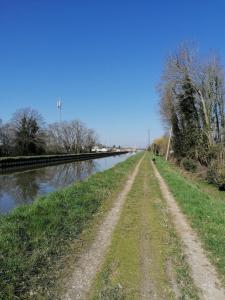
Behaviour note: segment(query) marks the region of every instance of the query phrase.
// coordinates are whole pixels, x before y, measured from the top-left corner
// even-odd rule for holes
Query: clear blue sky
[[[68,120],[78,118],[97,131],[102,142],[110,144],[132,145],[145,146],[147,142],[147,131],[150,127],[152,138],[159,136],[163,132],[157,108],[158,96],[155,88],[159,82],[165,58],[178,44],[185,40],[193,40],[199,42],[200,50],[204,53],[211,49],[219,52],[224,62],[225,50],[225,1],[191,0],[187,1],[177,0],[164,1],[138,0],[73,0],[55,1],[43,0],[0,0],[0,117],[5,121],[9,120],[14,111],[23,107],[31,107],[37,109],[44,117],[46,122],[53,122],[59,119],[56,107],[57,96],[61,96],[63,103],[63,119]]]

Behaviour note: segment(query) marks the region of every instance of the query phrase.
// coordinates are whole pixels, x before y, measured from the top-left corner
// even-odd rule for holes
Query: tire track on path
[[[185,216],[181,211],[179,207],[174,198],[170,192],[168,187],[153,162],[151,162],[155,175],[158,180],[162,193],[162,194],[166,201],[170,212],[173,217],[173,220],[177,231],[184,245],[184,251],[187,257],[187,260],[191,268],[192,272],[192,276],[195,284],[200,290],[202,299],[211,300],[225,300],[225,292],[221,285],[219,281],[218,276],[214,267],[209,261],[206,255],[196,234],[192,229],[187,220]]]
[[[112,235],[115,227],[119,219],[126,197],[130,190],[133,184],[139,170],[140,165],[143,160],[145,155],[140,159],[133,172],[129,177],[123,189],[119,194],[112,208],[109,212],[105,218],[98,231],[96,238],[90,247],[85,253],[81,255],[77,263],[74,267],[74,271],[68,284],[65,294],[61,298],[66,300],[85,299],[90,288],[93,280],[97,272],[99,271],[107,249],[110,244]]]

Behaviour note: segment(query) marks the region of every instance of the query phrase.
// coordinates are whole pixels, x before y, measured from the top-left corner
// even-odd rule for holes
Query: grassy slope
[[[225,204],[224,197],[219,196],[219,192],[211,187],[207,190],[206,184],[198,181],[195,183],[183,177],[180,172],[175,169],[171,165],[160,158],[157,158],[156,164],[161,174],[166,181],[184,213],[187,215],[192,225],[197,231],[201,240],[205,248],[208,252],[211,260],[215,265],[222,278],[223,283],[225,284],[225,210]]]
[[[152,295],[158,299],[174,299],[174,285],[176,285],[182,300],[185,294],[185,299],[198,299],[196,292],[188,272],[188,268],[181,250],[181,245],[171,224],[172,223],[166,209],[166,206],[162,198],[157,181],[152,174],[148,156],[144,160],[138,175],[128,196],[120,219],[113,236],[112,244],[107,255],[102,269],[96,279],[90,297],[92,299],[140,299],[144,291],[143,282],[147,278],[143,278],[144,272],[148,279],[147,285],[152,285]],[[147,267],[143,264],[147,264],[150,260],[150,264]],[[149,298],[149,293],[146,298]]]
[[[209,194],[215,200],[220,200],[224,201],[225,199],[225,192],[223,191],[219,191],[217,186],[216,186],[213,184],[209,184],[206,179],[201,178],[198,173],[195,173],[189,172],[181,168],[174,164],[170,164],[171,168],[176,171],[183,176],[189,181],[193,183],[201,190],[207,194]]]
[[[92,220],[94,215],[98,212],[103,204],[116,190],[120,188],[130,172],[142,154],[138,154],[119,164],[113,168],[89,177],[86,181],[78,183],[62,190],[52,193],[45,197],[40,198],[31,205],[18,207],[10,215],[0,217],[0,263],[1,267],[0,278],[0,299],[24,299],[44,296],[44,299],[48,298],[48,291],[54,281],[53,277],[56,260],[68,252],[70,243],[75,239],[78,239],[85,226]]]

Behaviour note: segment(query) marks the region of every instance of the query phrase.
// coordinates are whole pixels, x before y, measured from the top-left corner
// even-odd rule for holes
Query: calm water
[[[24,204],[29,204],[37,197],[67,186],[77,181],[82,180],[88,176],[99,171],[103,171],[124,160],[131,156],[133,154],[125,154],[112,157],[103,158],[78,162],[73,162],[51,166],[16,172],[9,173],[0,175],[0,213],[5,214],[15,207]]]

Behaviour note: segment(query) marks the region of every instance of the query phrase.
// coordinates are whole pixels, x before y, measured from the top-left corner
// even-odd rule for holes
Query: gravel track
[[[100,226],[98,232],[94,241],[90,247],[86,252],[81,255],[78,261],[74,267],[74,271],[68,283],[65,294],[62,297],[62,299],[70,300],[81,299],[85,299],[90,289],[93,280],[95,276],[100,269],[102,263],[107,249],[109,247],[114,229],[119,219],[123,205],[136,177],[139,170],[140,165],[144,157],[144,155],[136,166],[133,172],[128,179],[123,189],[119,194],[112,208],[107,215]]]
[[[192,229],[183,213],[181,211],[174,198],[170,192],[168,187],[158,171],[154,163],[152,163],[154,173],[158,180],[162,193],[162,194],[166,201],[170,212],[173,217],[174,224],[179,235],[184,245],[184,253],[185,253],[192,272],[192,276],[195,284],[200,291],[200,295],[201,299],[212,300],[225,300],[225,292],[220,283],[218,277],[217,273],[215,269],[208,259],[196,234]]]

